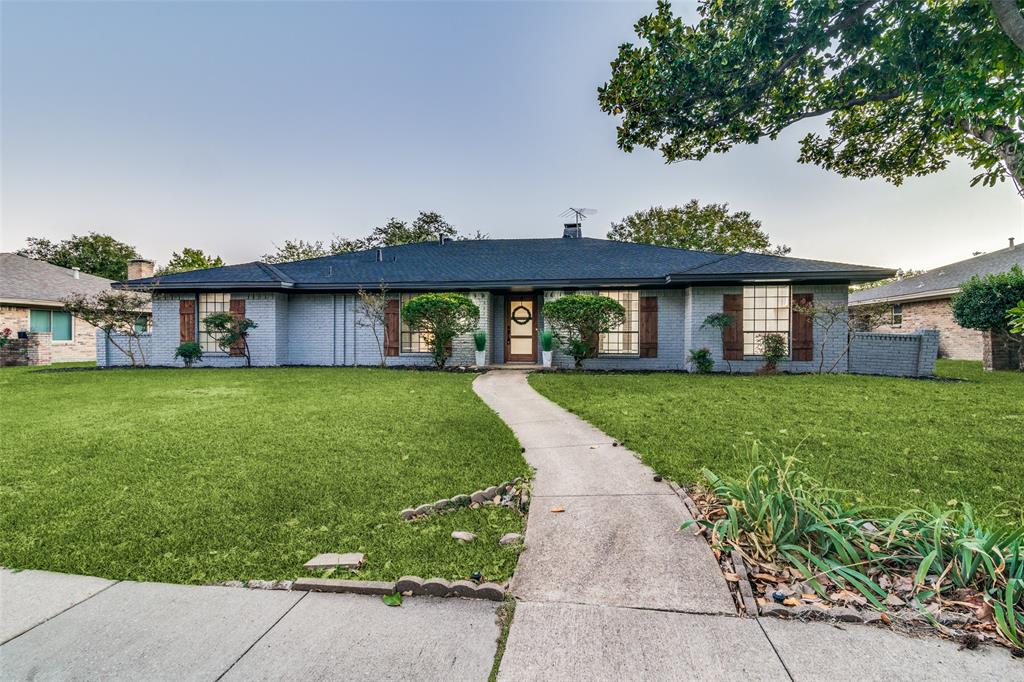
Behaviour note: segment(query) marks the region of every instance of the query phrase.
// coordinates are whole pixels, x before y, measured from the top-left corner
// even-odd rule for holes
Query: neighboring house
[[[244,359],[224,352],[201,328],[200,321],[212,312],[233,311],[257,322],[249,340],[254,365],[376,365],[380,359],[373,333],[359,313],[358,289],[377,290],[383,283],[391,295],[385,362],[389,365],[426,365],[431,361],[425,337],[400,323],[400,304],[421,292],[464,291],[481,309],[479,328],[488,332],[487,363],[494,364],[539,362],[538,331],[545,328],[542,304],[570,292],[594,292],[617,299],[627,309],[624,325],[601,336],[599,354],[585,363],[590,368],[649,369],[686,369],[690,349],[709,347],[722,370],[727,357],[735,371],[753,371],[761,365],[758,337],[767,332],[785,335],[791,348],[790,358],[781,364],[782,370],[803,371],[817,370],[820,334],[807,318],[792,311],[792,303],[818,301],[846,304],[849,284],[893,276],[893,270],[748,253],[730,255],[584,238],[579,225],[566,225],[562,239],[451,240],[403,245],[274,265],[255,262],[124,282],[114,287],[152,290],[154,321],[147,357],[150,364],[174,366],[173,352],[182,341],[198,341],[206,352],[203,365],[239,366]],[[709,313],[730,311],[738,322],[724,334],[701,325]],[[468,334],[455,340],[451,364],[470,364],[473,360],[472,338]],[[827,344],[825,353],[828,364],[842,358],[846,335]],[[556,350],[555,365],[570,367],[573,360]],[[120,364],[124,359],[111,358],[107,364]]]
[[[992,344],[990,335],[961,327],[954,321],[950,301],[962,282],[969,280],[972,276],[1006,272],[1014,265],[1024,266],[1024,247],[1017,247],[1011,237],[1007,248],[932,269],[924,273],[877,287],[859,290],[850,294],[850,307],[872,304],[885,304],[891,307],[889,322],[879,327],[877,331],[915,331],[921,329],[938,329],[941,356],[957,359],[982,360],[992,356]]]
[[[0,253],[0,330],[9,327],[17,338],[4,349],[3,364],[48,364],[52,362],[96,361],[97,328],[64,312],[62,299],[76,293],[91,295],[110,289],[113,281],[12,253]],[[128,272],[137,276],[152,275],[152,262],[139,260],[132,262]],[[148,315],[142,315],[139,325],[147,324]]]

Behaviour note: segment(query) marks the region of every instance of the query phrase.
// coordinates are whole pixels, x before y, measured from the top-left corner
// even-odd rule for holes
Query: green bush
[[[450,354],[450,345],[456,336],[473,331],[478,324],[480,312],[478,306],[466,295],[454,293],[431,293],[413,297],[402,307],[401,314],[402,318],[411,329],[416,329],[427,335],[430,340],[434,365],[439,368],[443,367]]]
[[[193,342],[186,342],[180,344],[177,348],[174,354],[174,359],[181,359],[187,368],[192,367],[194,363],[201,360],[203,356],[203,352],[199,343]]]
[[[486,348],[486,344],[487,336],[485,332],[481,330],[473,332],[473,337],[475,350],[479,352],[483,352]]]
[[[1024,299],[1022,299],[1012,308],[1008,309],[1006,316],[1008,320],[1011,333],[1024,335]]]
[[[544,317],[551,326],[555,337],[561,346],[574,358],[576,367],[581,367],[583,360],[596,354],[599,334],[604,333],[623,323],[625,311],[621,304],[607,296],[579,294],[570,294],[545,303],[543,309]]]
[[[541,350],[545,352],[550,352],[553,350],[555,343],[555,338],[554,333],[550,330],[542,330],[539,335]]]
[[[958,293],[953,296],[951,303],[954,319],[962,327],[984,331],[989,331],[1017,350],[1018,368],[1024,370],[1024,335],[1013,331],[1012,322],[1006,313],[1024,298],[1024,272],[1019,265],[1014,265],[1008,272],[990,274],[983,277],[975,276],[961,285]]]
[[[697,349],[690,350],[690,364],[695,368],[698,373],[709,373],[713,371],[715,363],[710,350],[705,347]]]
[[[700,520],[687,522],[684,527],[696,523],[714,531],[712,536],[718,549],[739,551],[752,565],[788,565],[796,569],[816,592],[827,599],[829,586],[856,591],[879,610],[887,610],[888,591],[883,585],[895,584],[899,578],[913,580],[914,600],[919,604],[944,598],[955,599],[960,590],[976,590],[991,607],[999,631],[1017,647],[1024,644],[1024,528],[992,528],[979,525],[969,504],[946,509],[911,509],[890,517],[870,515],[860,508],[843,502],[844,492],[828,488],[800,470],[795,458],[780,459],[769,455],[765,463],[758,463],[744,479],[725,478],[704,470],[714,500],[713,509]],[[753,459],[759,461],[758,444],[753,444]]]
[[[779,334],[770,333],[761,336],[762,356],[764,363],[761,370],[768,373],[774,372],[777,368],[778,362],[788,356],[788,345],[785,338]]]

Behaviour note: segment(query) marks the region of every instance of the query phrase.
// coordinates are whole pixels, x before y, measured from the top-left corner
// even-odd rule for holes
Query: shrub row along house
[[[591,369],[685,370],[690,349],[709,347],[721,370],[752,371],[760,367],[760,337],[767,333],[782,335],[790,351],[780,370],[815,371],[822,351],[829,366],[844,353],[846,334],[822,346],[819,329],[792,307],[817,301],[846,304],[849,284],[893,276],[889,269],[748,253],[730,255],[584,238],[579,224],[566,225],[561,239],[444,240],[389,247],[274,265],[257,262],[127,281],[114,287],[153,291],[153,325],[147,356],[150,364],[173,365],[175,349],[183,342],[198,342],[205,353],[200,365],[237,366],[245,363],[238,353],[223,350],[199,322],[214,313],[228,311],[256,322],[248,341],[253,365],[375,365],[380,361],[379,347],[360,311],[358,290],[389,292],[384,359],[387,365],[428,365],[431,361],[429,339],[402,323],[399,306],[412,297],[425,292],[464,292],[480,309],[479,328],[487,333],[486,363],[536,363],[540,357],[538,335],[545,327],[542,304],[570,292],[588,292],[611,297],[623,305],[627,315],[621,326],[600,335],[597,355],[585,363]],[[450,364],[472,364],[475,353],[471,333],[455,339]],[[709,313],[730,312],[736,322],[724,331],[702,326]],[[573,359],[556,350],[554,365],[571,368]],[[116,354],[101,352],[104,364],[120,364]]]

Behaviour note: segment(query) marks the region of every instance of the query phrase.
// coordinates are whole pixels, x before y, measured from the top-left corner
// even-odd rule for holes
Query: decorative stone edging
[[[524,488],[524,479],[517,478],[513,481],[507,481],[499,485],[476,491],[470,494],[462,494],[456,495],[449,499],[440,499],[433,503],[422,504],[414,508],[405,508],[399,514],[405,520],[412,520],[432,513],[450,511],[458,508],[469,507],[473,505],[500,504],[511,507],[513,503],[505,504],[515,498],[517,489],[519,494],[519,501],[518,506],[522,509],[528,505],[528,496]],[[501,503],[495,503],[494,498],[499,496],[505,498],[508,493],[509,500],[503,499]]]
[[[394,582],[386,582],[315,578],[300,578],[291,586],[293,590],[363,594],[374,595],[387,595],[397,593],[415,596],[455,597],[501,601],[505,596],[505,587],[495,583],[486,582],[478,584],[468,580],[449,581],[439,578],[424,579],[416,576],[405,576]]]

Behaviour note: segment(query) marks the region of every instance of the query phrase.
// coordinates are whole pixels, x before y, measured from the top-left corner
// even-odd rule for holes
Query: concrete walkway
[[[0,569],[0,674],[1,680],[335,680],[486,680],[492,665],[499,631],[495,602],[422,597],[408,598],[398,609],[384,605],[379,597],[113,581],[38,571],[13,572]]]
[[[1012,660],[1007,651],[991,648],[961,653],[955,644],[937,640],[913,640],[877,628],[784,622],[737,617],[732,597],[704,540],[677,529],[688,513],[681,500],[626,448],[613,446],[613,439],[535,392],[526,381],[527,372],[502,371],[486,373],[475,380],[474,389],[513,430],[536,474],[523,551],[513,579],[512,592],[518,603],[498,678],[506,681],[580,679],[605,680],[676,679],[701,680],[887,680],[962,677],[998,680],[1024,676],[1024,663]]]

